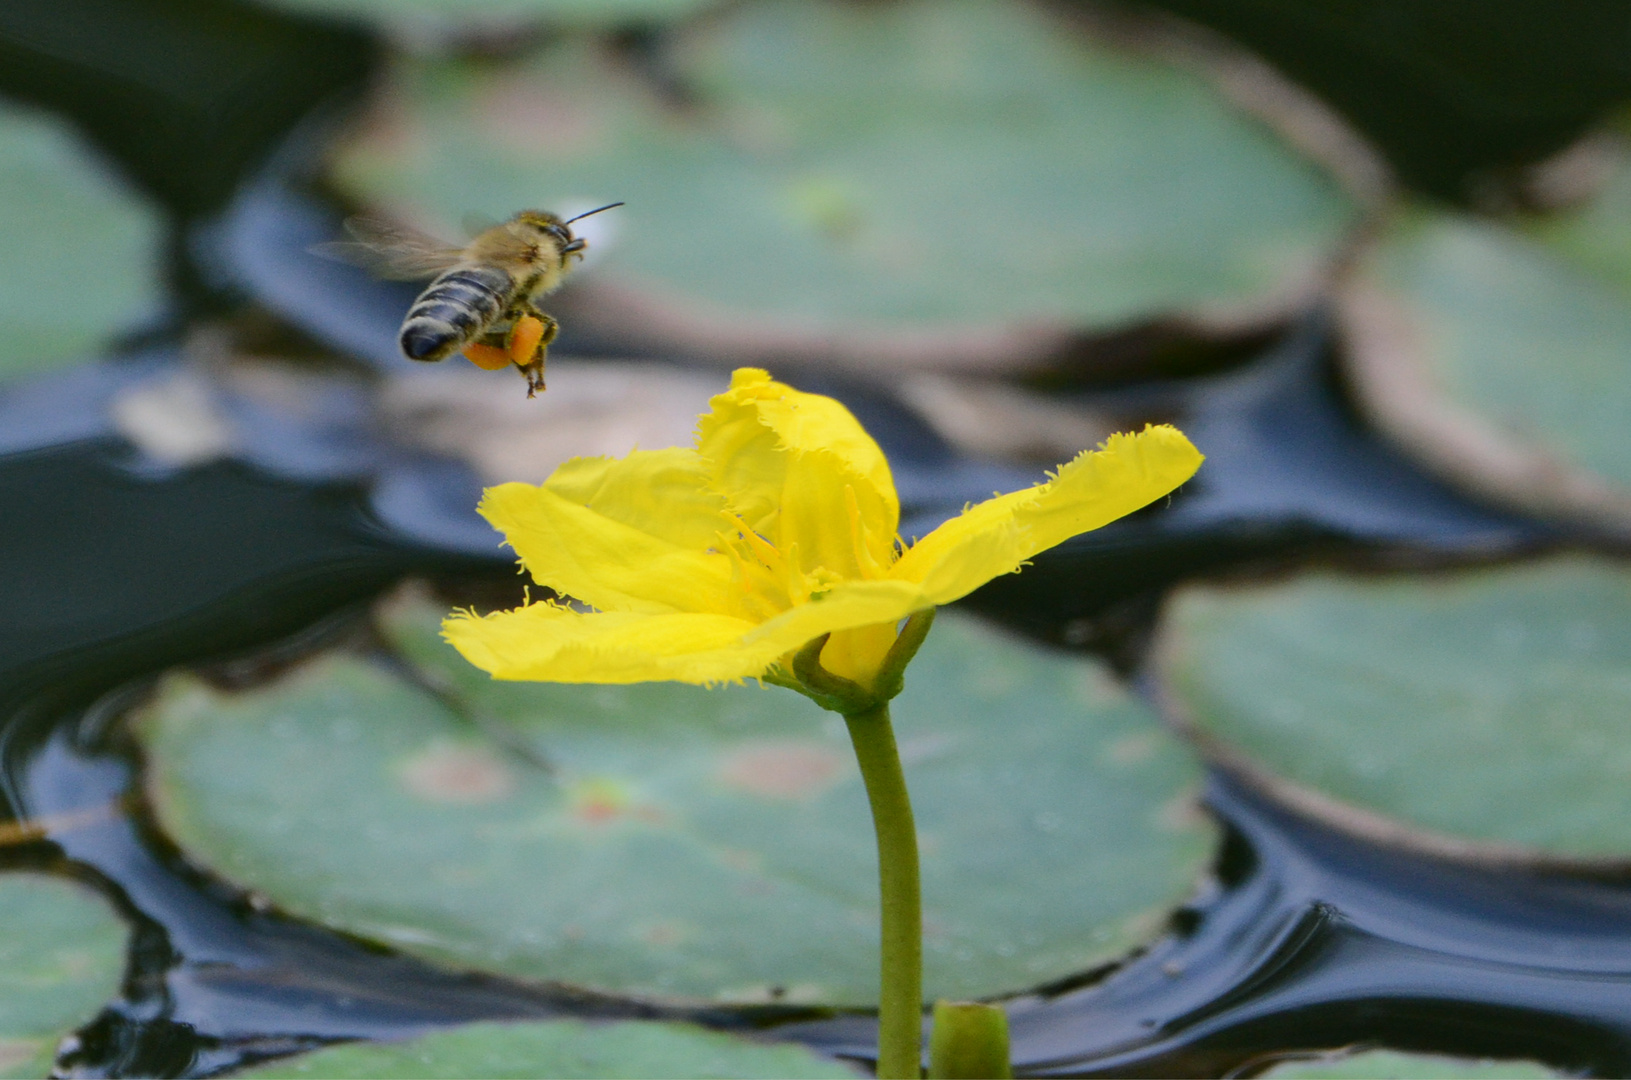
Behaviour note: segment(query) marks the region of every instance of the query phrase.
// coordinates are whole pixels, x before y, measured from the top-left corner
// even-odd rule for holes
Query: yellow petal
[[[913,582],[883,580],[846,582],[834,586],[817,600],[796,606],[765,622],[745,637],[746,644],[767,643],[774,647],[773,657],[796,649],[822,634],[887,623],[893,624],[916,611],[933,606],[920,586]]]
[[[1027,556],[1023,530],[1015,521],[1016,510],[1036,500],[1040,487],[1033,487],[970,506],[913,544],[890,570],[889,578],[913,582],[921,588],[932,606],[959,598],[990,579],[1018,568]]]
[[[745,646],[741,642],[753,623],[727,616],[700,614],[583,613],[544,602],[481,617],[459,611],[443,622],[443,636],[471,663],[500,679],[584,683],[625,683],[666,680],[700,684],[734,681],[761,675],[776,658],[771,645]]]
[[[1061,468],[1034,505],[1016,512],[1016,519],[1030,531],[1027,558],[1082,533],[1102,527],[1141,508],[1172,492],[1193,476],[1205,458],[1178,429],[1170,425],[1148,425],[1143,432],[1112,434],[1101,450],[1085,452]]]
[[[572,459],[559,466],[542,486],[569,501],[589,507],[598,513],[681,547],[709,548],[726,521],[723,500],[711,486],[707,467],[693,449],[677,447],[653,451],[633,451],[624,459],[597,457]]]
[[[1168,494],[1191,477],[1204,459],[1186,437],[1169,425],[1151,425],[1138,434],[1114,434],[1100,450],[1085,452],[1062,467],[1051,482],[972,506],[913,545],[893,568],[889,577],[917,583],[933,604],[955,601],[995,577],[1017,570],[1025,560],[1078,534],[1097,529]]]
[[[709,548],[726,522],[723,501],[708,485],[706,469],[695,453],[685,448],[633,453],[624,459],[578,458],[561,466],[541,487],[513,482],[488,489],[479,508],[488,521],[503,532],[531,575],[538,583],[605,611],[735,613],[730,558]]]
[[[899,622],[897,620],[833,632],[820,656],[821,664],[827,671],[869,688],[873,687],[884,660],[899,635]]]
[[[743,522],[770,541],[805,574],[821,566],[844,578],[862,576],[869,567],[889,564],[900,510],[888,464],[880,448],[842,404],[825,396],[803,393],[775,381],[759,369],[738,369],[729,390],[711,400],[711,412],[699,418],[698,451],[711,467],[714,483]],[[858,528],[850,528],[853,505]]]

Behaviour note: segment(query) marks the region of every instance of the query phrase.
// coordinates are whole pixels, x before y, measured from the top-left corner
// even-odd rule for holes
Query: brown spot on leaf
[[[509,767],[486,747],[439,744],[431,747],[408,762],[401,770],[402,779],[412,793],[429,801],[464,804],[488,803],[507,797],[515,789],[515,778]]]
[[[592,777],[571,783],[567,790],[569,809],[572,816],[579,821],[595,825],[606,824],[619,818],[629,811],[634,800],[627,786],[606,778]],[[640,808],[657,815],[653,808]]]
[[[718,772],[719,779],[728,786],[765,798],[785,800],[798,800],[814,797],[830,789],[844,776],[847,758],[832,748],[812,741],[782,740],[755,743],[741,747],[726,756]]]
[[[649,945],[660,947],[669,947],[681,943],[688,935],[686,926],[682,923],[672,920],[662,920],[645,926],[639,933],[640,940]]]
[[[492,144],[520,157],[536,151],[536,147],[548,147],[551,153],[564,157],[585,156],[603,144],[608,128],[608,118],[592,97],[567,92],[522,75],[493,80],[476,99],[473,111],[478,125]]]
[[[758,854],[753,852],[739,849],[724,849],[719,851],[718,856],[721,863],[730,869],[743,873],[757,873],[760,868],[762,861]]]
[[[1169,800],[1159,808],[1155,818],[1156,826],[1165,831],[1183,832],[1204,826],[1209,820],[1194,792],[1184,792]]]
[[[0,1070],[10,1071],[29,1061],[43,1049],[44,1040],[18,1039],[0,1039]]]

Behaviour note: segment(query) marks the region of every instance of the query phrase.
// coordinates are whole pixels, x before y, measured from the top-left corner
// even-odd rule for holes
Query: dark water
[[[410,574],[481,589],[515,588],[514,570],[471,510],[480,484],[464,465],[397,447],[369,425],[366,397],[338,382],[319,409],[291,418],[224,394],[240,440],[231,460],[179,470],[154,464],[113,432],[104,417],[111,395],[176,370],[180,329],[199,315],[253,304],[365,367],[395,362],[391,337],[405,303],[401,290],[304,254],[338,219],[304,170],[314,141],[376,63],[377,47],[346,26],[296,22],[244,5],[186,0],[18,0],[0,7],[0,91],[65,110],[174,216],[172,314],[117,357],[0,391],[0,793],[13,819],[115,812],[0,853],[0,865],[49,869],[83,879],[112,898],[136,928],[124,995],[67,1048],[58,1066],[75,1074],[201,1076],[339,1039],[394,1038],[479,1018],[657,1015],[651,1007],[571,990],[447,972],[279,914],[191,866],[155,829],[140,797],[139,758],[121,721],[162,671],[206,664],[218,678],[250,682],[353,631],[367,602]],[[1031,1075],[1221,1075],[1259,1067],[1273,1054],[1359,1043],[1477,1056],[1533,1057],[1584,1075],[1631,1075],[1631,881],[1477,869],[1381,848],[1296,818],[1216,775],[1207,796],[1229,835],[1212,878],[1144,955],[1012,1001],[1016,1063]],[[1319,562],[1425,568],[1591,544],[1457,497],[1379,443],[1345,404],[1323,313],[1315,310],[1206,377],[1060,392],[1117,417],[1176,419],[1210,454],[1205,472],[1173,500],[1073,542],[976,594],[969,605],[1041,638],[1104,653],[1133,678],[1162,592],[1195,575]],[[907,509],[906,533],[921,532],[971,499],[1036,479],[1027,470],[962,458],[895,401],[863,386],[805,384],[844,399],[888,450]],[[1425,175],[1466,178],[1563,140],[1625,89],[1607,58],[1586,83],[1481,145],[1461,134]],[[786,1007],[674,1013],[725,1028],[763,1028],[862,1060],[874,1038],[869,1018]],[[1501,109],[1478,96],[1475,70],[1450,108],[1423,90],[1382,142],[1412,145],[1474,112],[1495,127]],[[1186,7],[1273,50],[1306,16],[1269,3]],[[1398,67],[1441,89],[1430,48],[1413,38]],[[1344,39],[1322,28],[1334,57],[1376,51],[1371,31]],[[1534,5],[1488,4],[1486,20]],[[599,342],[575,340],[575,356],[607,351]]]

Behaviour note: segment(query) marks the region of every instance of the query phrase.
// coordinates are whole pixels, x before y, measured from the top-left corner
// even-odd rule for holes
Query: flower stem
[[[878,1076],[882,1080],[916,1080],[921,1076],[922,983],[921,936],[922,926],[917,839],[912,811],[886,702],[845,717],[870,802],[878,846],[881,911],[881,976]]]

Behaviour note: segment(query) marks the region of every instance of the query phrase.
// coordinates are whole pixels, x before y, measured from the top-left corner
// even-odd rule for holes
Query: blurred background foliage
[[[1385,153],[1406,184],[1452,203],[1476,201],[1481,185],[1524,170],[1567,146],[1631,95],[1631,63],[1624,48],[1631,16],[1612,3],[1545,4],[1534,0],[1500,0],[1479,6],[1476,18],[1456,2],[1332,2],[1315,5],[1259,0],[1174,0],[1157,6],[1227,34],[1333,105]],[[268,142],[326,96],[355,80],[379,55],[362,23],[285,21],[251,4],[188,0],[20,0],[7,6],[0,27],[4,63],[0,86],[9,97],[65,111],[114,153],[142,186],[167,202],[195,213],[222,204],[242,166],[267,152]],[[570,18],[622,25],[672,17],[702,5],[652,1],[634,3],[376,4],[291,0],[284,8],[334,16],[416,12],[447,17],[509,15],[499,27],[548,25],[559,10]]]

